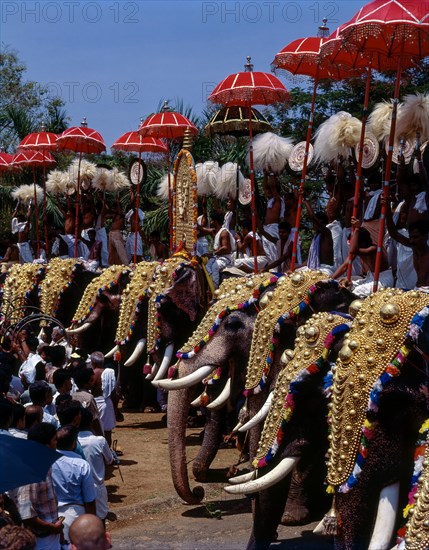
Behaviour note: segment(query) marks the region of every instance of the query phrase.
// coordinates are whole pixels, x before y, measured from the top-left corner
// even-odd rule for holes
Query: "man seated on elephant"
[[[149,237],[150,249],[150,255],[152,260],[159,261],[166,260],[169,256],[169,252],[168,248],[161,240],[160,235],[160,231],[155,230],[150,233]]]
[[[334,262],[334,253],[332,233],[327,226],[329,222],[327,214],[324,211],[314,212],[308,200],[304,200],[308,215],[312,223],[315,234],[312,240],[308,254],[307,265],[308,269],[319,269],[329,275],[332,274]]]
[[[421,218],[408,225],[408,237],[401,234],[394,223],[390,206],[390,202],[382,198],[382,204],[386,204],[386,223],[389,234],[394,240],[403,245],[412,249],[413,257],[413,263],[417,276],[416,287],[429,287],[429,248],[428,244],[429,232],[429,222]]]
[[[218,288],[220,283],[220,272],[225,268],[234,264],[233,253],[236,249],[235,241],[230,231],[223,226],[223,218],[222,214],[216,212],[212,214],[211,226],[214,231],[214,243],[213,254],[207,263],[206,268],[211,277],[216,288]]]
[[[248,219],[241,222],[242,233],[242,237],[237,233],[235,238],[238,251],[244,254],[244,257],[235,260],[235,267],[236,267],[247,273],[252,273],[254,269],[254,263],[253,244],[254,234],[251,230],[251,223]],[[256,233],[255,237],[256,241],[257,259],[258,271],[262,271],[268,263],[268,259],[265,252],[261,237]]]
[[[296,229],[291,227],[290,223],[286,221],[283,221],[278,224],[279,237],[276,242],[277,257],[275,261],[269,264],[266,269],[268,271],[274,271],[286,273],[290,269],[290,265],[292,256],[294,236]],[[300,241],[298,236],[297,251],[297,263],[298,267],[302,263]]]

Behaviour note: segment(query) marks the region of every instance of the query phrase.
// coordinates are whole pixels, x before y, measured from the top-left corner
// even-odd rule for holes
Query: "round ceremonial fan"
[[[290,169],[295,173],[302,173],[305,155],[306,142],[302,141],[297,144],[293,147],[292,151],[288,160],[288,165]],[[307,166],[310,165],[314,155],[314,150],[312,145],[310,143],[309,148]]]
[[[146,180],[147,174],[146,166],[144,162],[138,159],[136,159],[131,163],[129,171],[129,178],[133,185],[142,184]]]
[[[244,184],[240,185],[239,189],[238,200],[241,205],[245,206],[251,203],[251,184],[249,179],[246,179]]]
[[[366,132],[364,141],[362,163],[362,169],[369,169],[373,167],[376,163],[379,157],[380,153],[380,148],[379,143],[376,137],[370,132]],[[354,150],[356,159],[360,158],[359,157],[360,147],[358,143]]]
[[[405,164],[409,164],[414,152],[415,146],[410,140],[405,140],[401,143],[395,143],[393,150],[392,159],[395,164],[399,164],[399,157],[402,148],[402,153],[404,157]],[[386,154],[388,154],[388,143],[386,143]]]

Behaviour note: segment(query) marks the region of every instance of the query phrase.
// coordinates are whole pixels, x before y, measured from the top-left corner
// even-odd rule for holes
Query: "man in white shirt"
[[[144,212],[140,209],[135,209],[135,208],[128,211],[125,217],[126,222],[130,225],[130,231],[127,237],[125,246],[129,261],[129,262],[133,261],[135,250],[136,252],[136,258],[137,262],[141,261],[143,254],[143,245],[141,236],[138,229],[143,228],[144,216],[145,218]],[[137,225],[137,231],[135,230]]]
[[[108,513],[108,496],[105,484],[105,465],[112,463],[114,459],[113,455],[105,438],[101,436],[95,436],[91,430],[92,415],[87,409],[83,409],[82,413],[78,440],[83,450],[86,459],[90,465],[96,493],[96,513],[99,518],[104,521]]]
[[[236,249],[236,244],[234,238],[229,230],[222,226],[223,222],[223,218],[221,214],[215,212],[212,216],[212,227],[215,232],[213,251],[213,257],[210,258],[206,266],[207,271],[211,276],[215,287],[218,288],[220,283],[220,273],[224,268],[234,265],[233,254]]]
[[[19,357],[25,359],[19,368],[18,375],[26,388],[35,381],[36,373],[36,365],[41,361],[43,361],[42,357],[37,353],[37,349],[39,342],[37,338],[33,336],[25,339],[25,334],[20,340],[22,351],[19,352]]]

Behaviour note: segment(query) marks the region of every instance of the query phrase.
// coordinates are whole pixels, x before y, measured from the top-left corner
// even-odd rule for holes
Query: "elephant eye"
[[[236,317],[230,317],[225,321],[225,326],[226,330],[233,331],[237,331],[243,328],[245,326],[244,325],[240,318]]]

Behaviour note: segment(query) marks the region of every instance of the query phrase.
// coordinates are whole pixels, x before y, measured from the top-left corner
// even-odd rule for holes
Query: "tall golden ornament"
[[[351,330],[344,340],[334,371],[331,409],[330,459],[328,463],[328,483],[334,486],[339,486],[346,482],[353,470],[358,451],[363,428],[366,417],[369,398],[374,385],[389,364],[395,357],[403,344],[414,314],[426,306],[429,300],[428,295],[417,291],[408,292],[389,288],[378,291],[365,300],[355,318]]]
[[[114,265],[104,269],[102,273],[91,281],[87,286],[72,320],[72,326],[75,328],[83,323],[89,316],[96,303],[97,296],[104,291],[114,287],[119,281],[122,275],[132,270],[129,266],[119,265]]]
[[[308,290],[319,281],[326,280],[327,276],[321,272],[315,271],[304,271],[302,272],[295,272],[293,275],[281,277],[278,281],[275,289],[266,293],[260,301],[260,306],[264,308],[259,313],[256,320],[251,346],[249,361],[247,368],[245,390],[253,390],[259,385],[266,365],[266,361],[269,355],[276,324],[281,315],[293,311],[307,296]]]
[[[320,359],[322,355],[326,338],[334,328],[347,322],[342,316],[322,312],[314,314],[301,329],[295,341],[295,346],[293,350],[289,349],[284,351],[281,361],[284,366],[277,379],[269,412],[265,421],[254,463],[255,467],[260,460],[264,459],[273,445],[284,419],[289,420],[286,416],[285,400],[289,391],[289,386],[299,373]]]
[[[40,264],[25,263],[12,265],[9,271],[3,287],[3,313],[7,315],[11,323],[16,322],[24,317],[24,307],[26,304],[26,295],[34,286],[36,277],[41,268]]]
[[[67,259],[53,258],[48,264],[45,278],[41,282],[39,287],[40,291],[41,308],[44,314],[55,317],[58,302],[62,293],[71,285],[74,272],[82,265],[80,261],[72,258]]]
[[[136,265],[135,270],[130,274],[131,279],[124,291],[120,306],[120,311],[117,329],[115,339],[116,344],[124,345],[129,339],[132,333],[132,329],[137,317],[137,308],[141,302],[145,299],[147,289],[152,281],[155,270],[159,264],[156,262],[141,262]]]
[[[182,242],[187,250],[195,256],[197,236],[198,201],[197,188],[197,178],[194,161],[190,151],[192,144],[192,136],[187,128],[184,138],[183,147],[178,154],[174,163],[173,194],[173,246],[174,250],[178,248]]]

